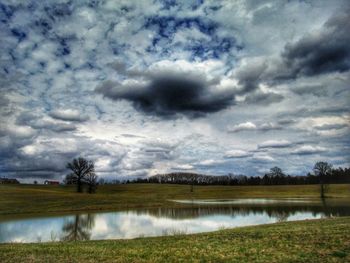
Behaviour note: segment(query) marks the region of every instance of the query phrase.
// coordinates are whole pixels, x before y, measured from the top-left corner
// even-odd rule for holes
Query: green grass
[[[327,219],[280,223],[276,224],[230,229],[209,233],[190,235],[171,236],[150,238],[141,238],[129,240],[87,241],[32,244],[0,244],[0,262],[128,262],[350,262],[350,217]]]
[[[71,186],[18,185],[0,185],[0,219],[5,217],[17,215],[61,213],[66,213],[80,211],[100,211],[121,210],[131,208],[139,208],[166,207],[183,206],[169,201],[171,199],[187,199],[191,198],[204,199],[251,198],[260,198],[264,197],[271,198],[319,198],[319,185],[277,186],[194,186],[194,193],[190,193],[190,186],[186,185],[133,184],[127,185],[104,185],[99,187],[96,194],[89,194],[85,193],[81,194],[75,192],[75,188]],[[350,185],[331,185],[328,195],[329,199],[340,198],[350,200]]]

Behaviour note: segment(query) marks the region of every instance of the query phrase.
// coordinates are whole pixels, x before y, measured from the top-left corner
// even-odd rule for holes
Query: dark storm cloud
[[[124,157],[124,154],[116,144],[107,143],[101,140],[91,140],[85,137],[71,137],[67,141],[65,136],[40,141],[40,143],[29,144],[33,141],[29,139],[15,139],[8,135],[5,137],[0,137],[0,157],[3,161],[0,165],[0,174],[4,176],[15,177],[20,179],[33,178],[47,179],[52,178],[60,179],[67,173],[66,164],[74,158],[81,156],[96,161],[96,157],[109,158],[110,154],[107,149],[112,146],[116,150],[113,155],[113,160],[111,164],[113,171],[117,171],[118,166]],[[79,144],[72,143],[79,140]],[[90,151],[93,147],[94,151]],[[3,139],[6,139],[5,144]]]
[[[38,154],[34,156],[24,154],[21,148],[16,150],[8,149],[2,149],[1,158],[6,161],[0,165],[0,173],[5,176],[16,177],[21,179],[30,177],[41,178],[54,178],[58,175],[62,175],[65,170],[65,164],[70,158],[64,154],[60,154],[56,152],[52,151],[48,151],[44,154]],[[19,141],[16,141],[17,146]]]
[[[227,91],[216,91],[212,90],[208,87],[208,83],[183,76],[165,76],[163,77],[157,77],[151,80],[149,85],[143,86],[124,87],[112,82],[106,82],[96,88],[96,91],[113,100],[126,100],[132,102],[135,108],[145,113],[165,117],[169,117],[181,114],[191,117],[199,117],[209,113],[217,112],[226,108],[232,105],[234,101],[234,96],[233,92]]]
[[[260,102],[266,104],[282,100],[281,95],[273,95],[268,97],[264,94],[260,93],[254,95],[254,92],[259,91],[259,85],[263,83],[272,86],[302,77],[309,77],[332,73],[341,73],[349,71],[350,67],[350,35],[347,31],[350,26],[350,15],[349,9],[345,11],[339,11],[332,16],[322,27],[319,31],[311,32],[301,37],[298,41],[287,43],[278,58],[274,60],[267,58],[249,61],[237,71],[235,76],[238,80],[240,94],[251,94],[247,101],[251,103]],[[310,85],[291,88],[293,92],[299,95],[310,94],[317,96],[328,96],[327,86],[323,85]]]
[[[27,173],[44,172],[45,174],[46,175],[50,173],[62,172],[66,170],[65,165],[65,164],[59,165],[62,163],[58,163],[58,160],[52,156],[49,157],[53,158],[50,160],[47,158],[40,158],[40,157],[36,159],[36,163],[32,163],[32,158],[26,158],[22,156],[21,157],[21,167],[19,170],[16,164],[9,164],[6,169],[2,169],[2,172],[19,172],[23,174]]]
[[[16,177],[21,179],[33,177],[38,178],[54,178],[58,175],[62,175],[65,170],[65,164],[69,159],[77,154],[77,152],[60,152],[55,146],[55,142],[51,142],[47,140],[41,142],[35,145],[31,144],[36,140],[37,136],[29,126],[18,126],[12,129],[0,132],[0,157],[2,161],[0,165],[0,173],[4,176]],[[42,153],[42,149],[47,147],[46,151]]]
[[[286,68],[288,69],[288,73],[284,75],[282,74],[277,77],[286,78],[295,78],[299,76],[311,76],[334,72],[342,72],[350,70],[350,35],[348,31],[350,27],[350,9],[341,12],[339,12],[327,21],[320,33],[306,35],[296,42],[287,44],[282,54],[282,58]]]

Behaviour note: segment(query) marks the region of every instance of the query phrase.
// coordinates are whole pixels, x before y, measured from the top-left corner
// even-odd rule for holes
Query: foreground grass
[[[181,236],[173,236],[150,238],[142,238],[131,240],[87,241],[62,243],[20,244],[0,244],[0,262],[139,262],[350,262],[350,217],[327,219],[292,222],[224,230],[209,233]]]
[[[80,194],[76,193],[74,186],[55,186],[33,185],[0,185],[0,219],[8,216],[49,213],[60,213],[77,211],[120,210],[131,208],[144,208],[178,206],[182,204],[175,204],[169,201],[171,199],[188,199],[192,198],[203,199],[248,198],[319,198],[319,185],[273,186],[194,186],[194,193],[190,193],[190,186],[186,185],[135,184],[129,184],[127,185],[104,185],[99,187],[97,193],[92,195],[86,193]],[[328,195],[329,199],[339,198],[350,200],[350,185],[331,185]]]

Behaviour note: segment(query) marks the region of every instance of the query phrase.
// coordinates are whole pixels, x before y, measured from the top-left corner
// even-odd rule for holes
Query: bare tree
[[[76,184],[76,176],[72,173],[68,174],[67,174],[63,182],[65,183],[63,184],[70,185]]]
[[[315,173],[315,175],[319,176],[320,188],[320,194],[321,198],[324,198],[327,191],[328,191],[329,187],[326,181],[326,177],[330,175],[332,171],[332,165],[326,162],[317,162],[314,167],[313,169]]]
[[[284,176],[284,174],[281,168],[280,168],[276,166],[270,169],[270,175],[278,177],[277,176],[283,177],[281,176]]]
[[[88,174],[87,173],[85,180],[88,186],[88,191],[91,195],[91,193],[95,193],[97,186],[97,180],[98,176],[94,173],[96,172],[92,172]]]
[[[82,191],[82,186],[84,182],[84,181],[89,174],[95,173],[93,161],[90,161],[80,157],[78,159],[74,159],[72,162],[67,164],[67,168],[71,170],[73,172],[68,176],[71,178],[75,178],[75,181],[77,185],[77,192],[81,193]]]

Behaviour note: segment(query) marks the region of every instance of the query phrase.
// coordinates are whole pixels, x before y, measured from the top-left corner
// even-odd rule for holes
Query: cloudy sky
[[[116,1],[110,0],[70,1],[64,0],[30,1],[0,0],[0,91],[1,118],[0,137],[0,176],[16,177],[25,181],[49,178],[62,179],[66,173],[65,164],[73,158],[81,156],[94,160],[98,176],[106,178],[133,178],[174,171],[188,171],[209,174],[235,174],[260,175],[277,165],[287,173],[297,175],[310,171],[316,161],[325,160],[336,166],[349,166],[350,142],[349,131],[350,95],[349,85],[350,79],[350,6],[347,0],[318,1],[199,1]]]

